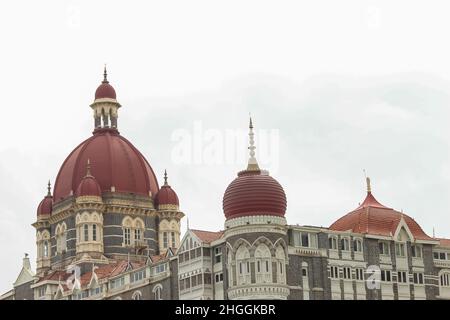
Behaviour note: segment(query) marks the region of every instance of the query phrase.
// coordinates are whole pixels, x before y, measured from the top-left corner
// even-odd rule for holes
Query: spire
[[[369,193],[371,193],[371,181],[369,177],[366,177],[367,191]]]
[[[254,139],[253,125],[251,116],[250,115],[249,128],[249,145],[248,149],[250,150],[249,153],[249,157],[247,169],[249,171],[260,171],[257,161],[255,157],[255,148],[256,150]]]
[[[103,83],[109,83],[107,79],[107,72],[106,63],[104,66],[104,72],[103,74],[104,78],[102,82]]]
[[[51,184],[49,179],[48,184],[47,188],[48,190],[47,196],[51,197],[52,196],[51,191]]]
[[[165,168],[164,177],[164,185],[167,186],[168,184],[168,180],[167,182],[168,178],[166,169]]]

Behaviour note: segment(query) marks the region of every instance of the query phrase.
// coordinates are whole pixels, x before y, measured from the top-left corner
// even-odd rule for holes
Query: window
[[[424,284],[424,277],[423,273],[414,272],[413,275],[413,280],[414,284]]]
[[[339,267],[335,266],[331,266],[330,269],[330,277],[332,278],[339,279]]]
[[[391,282],[391,271],[389,270],[381,270],[381,281],[384,282]]]
[[[204,283],[207,284],[211,284],[211,274],[209,273],[205,273],[204,276]]]
[[[163,247],[164,249],[168,248],[168,234],[167,232],[163,232]],[[192,239],[191,240],[192,242]]]
[[[407,283],[408,281],[407,277],[407,273],[404,271],[398,271],[397,278],[397,282],[402,283]]]
[[[344,267],[343,270],[343,278],[346,279],[351,279],[351,268],[349,267]]]
[[[171,232],[171,244],[172,248],[175,248],[176,247],[176,243],[175,232]]]
[[[441,273],[440,280],[440,286],[447,287],[449,287],[450,285],[450,273],[443,273],[442,275]]]
[[[344,238],[341,241],[341,246],[343,251],[350,251],[349,240],[350,239]]]
[[[86,224],[84,224],[83,227],[84,232],[83,235],[84,233],[84,238],[82,239],[86,242],[89,241],[89,226]]]
[[[396,243],[395,248],[396,248],[395,252],[396,250],[396,256],[401,257],[405,257],[405,244],[403,243]]]
[[[446,260],[446,253],[444,252],[433,252],[433,255],[434,259],[441,260]],[[450,255],[448,255],[449,256],[450,258]]]
[[[100,294],[103,290],[102,291],[102,287],[97,287],[90,290],[90,295],[92,296]]]
[[[161,273],[165,271],[166,271],[166,264],[159,264],[161,265],[157,265],[155,268],[155,273]]]
[[[356,268],[355,270],[356,280],[360,280],[360,281],[364,280],[364,269],[362,268]]]
[[[304,247],[309,247],[309,234],[307,233],[302,232],[301,235],[301,246]]]
[[[125,282],[124,277],[122,277],[115,279],[111,280],[110,284],[110,288],[113,289],[118,288],[124,286]]]
[[[131,280],[129,281],[134,282],[135,282],[143,280],[145,277],[145,270],[141,270],[131,274]]]
[[[215,275],[215,280],[216,284],[218,282],[222,282],[223,280],[223,273],[219,273]]]
[[[92,226],[92,239],[93,241],[97,241],[97,227],[94,223]]]
[[[132,296],[132,299],[135,300],[142,300],[142,293],[139,291],[135,291]]]
[[[124,228],[124,244],[126,245],[130,245],[131,243],[131,238],[130,236],[131,232],[130,228]]]
[[[329,240],[329,248],[333,250],[337,250],[337,239],[334,237],[330,237]]]
[[[353,243],[354,243],[354,251],[357,252],[361,252],[363,251],[362,240],[360,239],[355,239]]]
[[[135,242],[139,242],[141,239],[141,229],[136,229],[134,230],[135,240],[134,238]]]
[[[157,300],[162,300],[162,294],[161,296],[162,290],[162,289],[161,285],[157,285],[157,287],[156,285],[153,291],[154,293],[154,299]]]
[[[379,249],[380,255],[390,255],[389,244],[388,242],[379,242]]]
[[[43,255],[45,258],[49,257],[49,244],[47,240],[46,239],[43,243]]]
[[[307,268],[305,267],[303,268],[302,269],[302,276],[305,277],[307,276]]]
[[[221,259],[222,257],[222,251],[220,247],[216,247],[214,250],[215,256],[215,263],[219,263],[223,260]]]
[[[422,258],[422,247],[418,245],[412,245],[411,247],[412,257],[417,258]]]
[[[44,296],[45,296],[46,287],[44,286],[43,286],[39,288],[38,291],[38,297],[40,298]]]

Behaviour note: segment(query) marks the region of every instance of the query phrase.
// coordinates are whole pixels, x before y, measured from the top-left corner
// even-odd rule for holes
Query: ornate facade
[[[450,240],[429,237],[415,220],[403,213],[383,205],[375,199],[368,178],[366,198],[359,207],[334,222],[328,228],[288,224],[285,217],[287,202],[283,187],[266,171],[260,168],[256,159],[252,121],[249,127],[249,158],[247,168],[239,173],[226,189],[223,199],[225,221],[223,230],[215,232],[189,229],[181,239],[180,222],[184,215],[180,208],[178,196],[169,184],[166,171],[161,188],[148,160],[118,131],[118,111],[121,106],[117,100],[115,90],[109,83],[105,69],[103,81],[97,89],[93,104],[94,134],[74,149],[61,166],[52,190],[49,182],[47,194],[38,206],[35,223],[37,255],[35,274],[32,270],[28,256],[23,259],[23,267],[11,290],[3,295],[0,299],[136,299],[281,299],[312,300],[335,299],[450,299]]]

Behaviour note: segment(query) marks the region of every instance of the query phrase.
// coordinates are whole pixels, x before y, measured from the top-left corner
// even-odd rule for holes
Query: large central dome
[[[93,136],[83,142],[73,150],[64,162],[58,174],[54,188],[54,201],[57,202],[75,193],[81,181],[86,174],[86,164],[89,159],[91,166],[91,172],[98,182],[102,192],[109,192],[113,189],[116,192],[130,193],[155,196],[159,189],[156,177],[152,169],[147,161],[144,157],[128,140],[123,137],[115,129],[101,129],[95,131]]]

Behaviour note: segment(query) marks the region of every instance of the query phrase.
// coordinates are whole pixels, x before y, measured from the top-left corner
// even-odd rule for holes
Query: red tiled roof
[[[440,245],[442,247],[450,247],[450,239],[440,238],[436,238],[434,239],[440,242],[439,246]]]
[[[393,236],[402,217],[415,238],[421,240],[434,240],[427,235],[416,221],[407,215],[384,206],[380,204],[369,191],[367,196],[363,203],[355,210],[342,217],[333,223],[328,229],[338,231],[349,231],[357,233],[385,236]]]
[[[223,234],[223,231],[213,232],[209,231],[195,230],[191,229],[191,230],[199,239],[205,243],[210,243],[216,240],[221,238]]]

